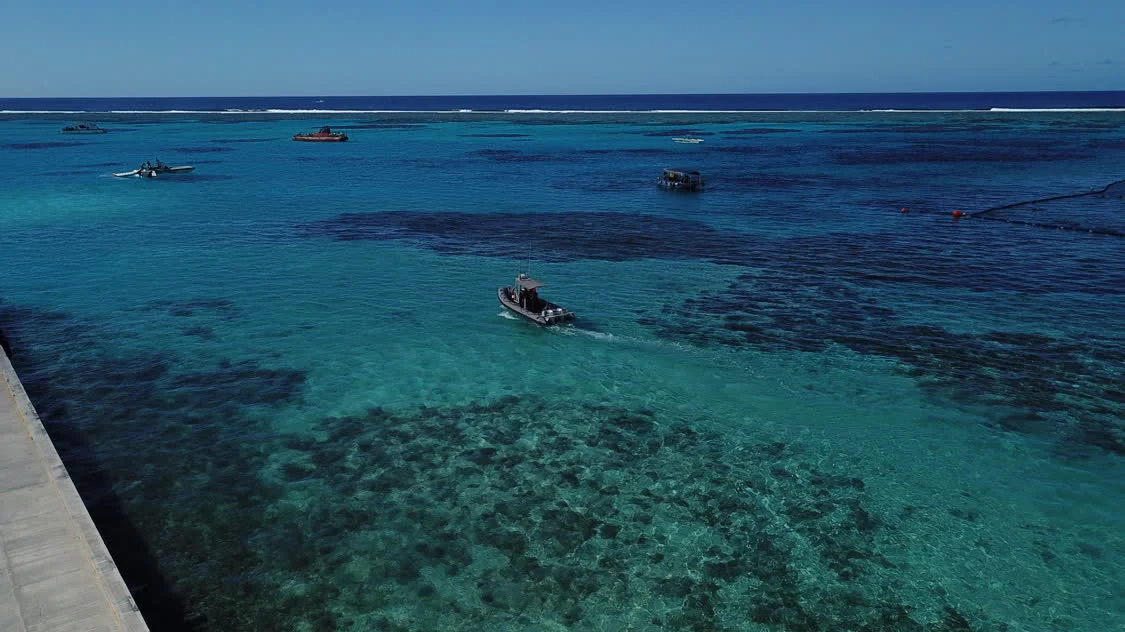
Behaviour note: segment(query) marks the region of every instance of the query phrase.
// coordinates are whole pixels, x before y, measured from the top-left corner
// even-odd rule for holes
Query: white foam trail
[[[1009,112],[1024,113],[1047,112],[1125,112],[1125,108],[992,108],[988,111],[995,112]]]
[[[507,311],[500,311],[497,315],[503,318],[510,320],[520,320],[515,316]]]
[[[584,329],[572,326],[556,327],[553,330],[564,335],[583,335],[598,340],[609,342],[618,342],[618,337],[612,334]],[[640,342],[640,339],[633,339],[634,342]]]
[[[578,109],[562,110],[532,109],[505,109],[502,113],[509,114],[604,114],[639,113],[643,113],[643,111],[625,111],[603,110],[576,110]]]
[[[286,114],[290,113],[301,114],[315,114],[338,113],[351,114],[366,113],[370,111],[362,110],[343,110],[321,109],[268,109],[260,111],[267,113],[281,113]],[[389,110],[384,112],[398,112]]]
[[[1125,108],[1007,108],[993,107],[988,109],[862,109],[853,111],[863,113],[985,113],[1054,113],[1077,112],[1114,112],[1125,111]],[[847,109],[842,111],[821,111],[826,113],[849,112]],[[816,111],[806,111],[811,113]]]
[[[654,109],[656,110],[638,111],[643,112],[663,114],[719,114],[742,113],[765,113],[788,112],[794,112],[797,110],[692,110],[670,109]]]

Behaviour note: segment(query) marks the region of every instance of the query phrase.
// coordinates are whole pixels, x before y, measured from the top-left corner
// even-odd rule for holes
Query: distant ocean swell
[[[644,113],[663,114],[765,112],[942,112],[985,111],[994,112],[1125,111],[1125,91],[1112,92],[966,93],[856,94],[709,94],[687,95],[533,95],[302,97],[175,97],[0,99],[0,115],[51,114],[195,114],[370,114],[375,113],[602,114]]]
[[[635,629],[1004,631],[1102,631],[1125,618],[1123,517],[1125,434],[1122,240],[1081,229],[1125,230],[1117,182],[1125,171],[1125,117],[1113,112],[1011,113],[990,108],[1122,108],[1121,93],[1050,95],[700,95],[692,96],[25,100],[0,107],[51,113],[0,117],[0,267],[37,274],[0,276],[0,319],[18,371],[153,630],[266,630]],[[552,297],[580,311],[581,320],[563,336],[499,318],[494,291],[530,250]],[[120,179],[108,172],[155,153],[198,167],[194,179]],[[178,111],[183,113],[103,115],[109,135],[78,139],[58,136],[62,111]],[[697,165],[709,178],[705,195],[679,195],[657,189],[652,181],[665,164]],[[330,147],[291,142],[291,132],[334,116],[354,141]],[[846,110],[847,114],[752,115],[663,114],[704,110]],[[619,116],[540,113],[573,110],[630,112]],[[860,111],[898,108],[931,110],[923,115]],[[687,133],[707,140],[691,147],[671,142]],[[351,114],[372,109],[424,114]]]
[[[858,112],[863,113],[937,113],[982,112],[1005,113],[1125,112],[1125,108],[1002,108],[943,110],[913,109],[815,110],[703,110],[681,109],[621,110],[568,109],[562,110],[534,109],[479,110],[469,109],[437,110],[397,110],[377,109],[359,110],[337,109],[272,109],[257,109],[192,110],[188,109],[154,110],[0,110],[0,115],[102,114],[125,115],[135,114],[168,115],[199,114],[220,115],[245,115],[268,114],[292,115],[401,114],[501,114],[523,115],[532,114],[555,115],[578,114],[584,115],[657,114],[708,114],[829,113]]]

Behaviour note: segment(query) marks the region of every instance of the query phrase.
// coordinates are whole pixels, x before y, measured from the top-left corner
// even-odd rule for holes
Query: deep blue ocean
[[[271,112],[343,111],[348,112],[431,112],[471,110],[477,112],[502,112],[516,110],[623,112],[680,111],[705,112],[748,111],[822,111],[905,110],[1080,109],[1125,109],[1125,91],[1105,92],[1048,92],[833,94],[570,95],[524,95],[285,97],[201,97],[101,98],[0,98],[0,115],[9,112]]]
[[[17,369],[152,630],[206,631],[603,630],[1107,631],[1125,627],[1125,156],[1125,92],[931,95],[748,95],[0,100],[0,325]],[[529,260],[544,296],[579,313],[575,324],[544,330],[504,313],[495,296]],[[655,180],[665,166],[701,170],[708,190],[694,195],[661,190]],[[195,172],[149,179],[113,177],[156,157]],[[348,133],[348,143],[296,143],[290,136],[325,124]],[[65,136],[59,129],[75,119],[100,124],[105,135]]]

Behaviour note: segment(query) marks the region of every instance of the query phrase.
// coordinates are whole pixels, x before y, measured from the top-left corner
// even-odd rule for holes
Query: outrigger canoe
[[[156,165],[152,165],[148,163],[132,171],[112,174],[117,177],[127,177],[131,176],[146,177],[154,177],[158,175],[167,174],[187,173],[194,170],[195,166],[169,166],[161,162],[157,159]]]

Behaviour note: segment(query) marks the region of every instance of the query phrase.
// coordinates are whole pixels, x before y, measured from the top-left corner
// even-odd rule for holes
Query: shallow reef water
[[[121,115],[104,136],[63,143],[49,119],[0,120],[0,326],[2,341],[153,631],[542,630],[667,630],[988,632],[1109,630],[1125,622],[1125,375],[1125,254],[1117,183],[1125,170],[1125,125],[1112,114],[821,113],[547,115],[357,114],[327,118]],[[579,312],[574,326],[543,330],[504,316],[495,291],[529,265],[550,298]],[[164,162],[197,166],[191,177],[146,181],[109,175],[155,152]],[[684,196],[655,188],[654,178],[669,165],[699,167],[709,180],[706,193]],[[339,147],[290,142],[291,134],[326,124],[350,131]],[[671,140],[690,132],[706,142],[686,147]],[[16,177],[31,163],[45,178]]]
[[[87,349],[82,371],[43,372],[33,363],[19,363],[28,388],[50,425],[80,426],[60,446],[97,519],[104,498],[123,504],[142,533],[163,525],[153,545],[175,593],[200,596],[185,607],[188,623],[239,630],[306,623],[314,629],[358,626],[385,629],[564,626],[711,629],[753,621],[797,630],[837,626],[928,630],[995,629],[935,596],[896,590],[887,575],[904,543],[894,528],[867,505],[863,478],[809,462],[799,444],[747,442],[664,421],[651,411],[551,404],[533,395],[453,408],[429,408],[393,413],[380,409],[320,420],[311,436],[271,433],[266,418],[252,411],[299,399],[304,376],[298,371],[271,369],[254,360],[224,361],[206,371],[178,373],[174,357],[114,356],[112,349]],[[93,346],[66,316],[5,309],[3,321],[19,333],[19,323],[42,318]],[[140,591],[141,607],[160,608],[168,597]],[[110,489],[93,489],[86,465],[114,483]],[[97,402],[98,408],[79,415],[67,410],[67,402]],[[123,435],[147,445],[144,452],[113,445]],[[801,602],[806,590],[818,595],[815,609]],[[205,584],[226,576],[220,591]],[[357,560],[356,551],[380,552]]]

